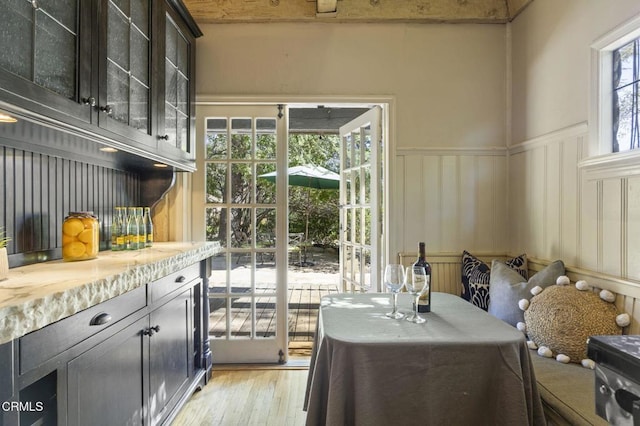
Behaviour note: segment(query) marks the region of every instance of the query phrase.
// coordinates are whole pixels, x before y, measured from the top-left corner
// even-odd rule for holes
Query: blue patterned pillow
[[[486,311],[489,305],[489,295],[490,275],[491,267],[465,250],[462,256],[462,282],[461,297]],[[521,255],[505,261],[507,265],[518,272],[525,280],[528,279],[528,267],[526,254]]]

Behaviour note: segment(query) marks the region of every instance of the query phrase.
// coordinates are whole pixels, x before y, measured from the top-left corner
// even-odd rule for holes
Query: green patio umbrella
[[[289,185],[303,187],[319,189],[340,189],[340,175],[321,166],[307,164],[287,168],[288,181]],[[275,183],[277,172],[271,172],[257,176]],[[309,213],[307,210],[306,217],[305,242],[308,238]],[[306,195],[309,196],[309,191]]]
[[[288,168],[287,172],[289,185],[319,189],[339,189],[340,181],[340,175],[323,167],[315,165],[300,165]],[[272,172],[257,176],[275,183],[276,177],[276,172]]]

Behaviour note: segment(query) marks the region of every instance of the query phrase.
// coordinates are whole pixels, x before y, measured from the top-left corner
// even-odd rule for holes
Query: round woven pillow
[[[531,299],[530,304],[524,314],[525,323],[528,336],[536,345],[548,347],[554,355],[561,354],[567,355],[571,362],[579,363],[587,357],[587,341],[589,336],[598,335],[610,335],[621,334],[621,329],[616,323],[617,311],[615,305],[602,300],[597,294],[590,291],[581,291],[572,286],[559,286],[555,285],[547,288],[539,294]]]

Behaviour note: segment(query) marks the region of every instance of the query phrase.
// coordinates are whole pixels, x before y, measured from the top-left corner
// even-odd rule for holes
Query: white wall
[[[600,165],[588,165],[593,160],[588,157],[590,82],[590,45],[600,37],[640,13],[640,3],[636,0],[567,0],[560,2],[552,0],[536,0],[510,24],[512,56],[512,133],[510,137],[508,184],[509,184],[510,252],[526,252],[531,256],[549,260],[560,258],[570,265],[623,278],[640,279],[640,266],[636,258],[640,257],[640,241],[637,237],[640,230],[640,198],[638,194],[640,164],[605,168]]]
[[[390,184],[393,191],[392,209],[391,252],[416,251],[418,241],[427,240],[427,252],[460,251],[465,248],[486,251],[505,251],[506,219],[506,29],[505,25],[385,24],[273,24],[202,25],[204,36],[197,41],[197,93],[201,96],[393,96],[395,109],[392,113],[391,138],[397,148],[396,165]]]

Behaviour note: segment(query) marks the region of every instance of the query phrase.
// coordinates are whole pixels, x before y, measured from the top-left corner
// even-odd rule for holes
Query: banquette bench
[[[595,372],[578,364],[563,364],[551,359],[540,357],[535,351],[531,351],[538,387],[548,424],[553,425],[608,425],[605,420],[595,414]],[[640,284],[618,278],[566,266],[566,273],[573,283],[579,280],[586,280],[595,290],[606,289],[616,294],[615,304],[619,312],[627,312],[631,318],[631,324],[623,330],[623,334],[640,334]],[[461,254],[440,254],[427,256],[432,268],[433,291],[444,292],[460,295],[461,285]],[[551,262],[528,258],[529,275],[531,276],[545,267]],[[417,253],[399,253],[398,257],[400,264],[409,265],[417,258]],[[503,259],[507,256],[488,254],[477,256],[490,265],[492,259]]]

